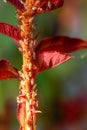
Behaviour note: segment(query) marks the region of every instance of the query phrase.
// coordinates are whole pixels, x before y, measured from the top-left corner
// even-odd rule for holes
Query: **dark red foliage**
[[[39,53],[45,50],[46,51],[54,50],[55,52],[56,48],[59,52],[64,53],[69,53],[83,49],[87,48],[87,42],[83,40],[76,38],[72,38],[65,36],[56,36],[54,37],[49,37],[44,39],[40,41],[36,47],[35,52],[38,53]]]
[[[18,28],[6,23],[0,23],[0,33],[10,37],[11,38],[12,38],[15,42],[19,47],[19,41],[21,37],[20,34],[20,30]]]
[[[22,0],[6,0],[9,2],[13,5],[18,9],[22,11],[23,9],[24,11],[24,6],[22,2],[20,1]]]
[[[36,14],[40,14],[46,12],[51,11],[58,8],[62,6],[64,1],[62,0],[40,0],[40,3],[37,5],[36,10]],[[6,0],[9,2],[13,5],[18,9],[22,11],[25,10],[24,4],[23,4],[21,0]]]
[[[63,6],[63,2],[65,1],[62,0],[41,0],[39,4],[38,5],[37,14],[38,14],[46,12],[51,11]]]
[[[46,51],[45,50],[39,53],[39,52],[36,53],[36,57],[34,62],[37,67],[38,67],[39,71],[40,72],[48,69],[53,68],[61,64],[62,64],[72,58],[71,56],[65,53],[60,53],[57,49],[56,47],[55,51],[52,51],[50,47],[50,50]]]
[[[18,72],[16,68],[15,70],[14,66],[13,68],[12,65],[10,64],[11,63],[5,60],[0,60],[0,80],[8,79],[19,78]]]
[[[75,51],[76,51],[87,48],[87,42],[83,40],[75,38],[70,38],[66,36],[54,36],[56,37],[52,37],[46,38],[40,41],[36,46],[35,50],[36,56],[34,61],[36,66],[38,67],[39,71],[43,71],[57,66],[63,63],[72,58],[71,56],[66,53],[69,53]]]

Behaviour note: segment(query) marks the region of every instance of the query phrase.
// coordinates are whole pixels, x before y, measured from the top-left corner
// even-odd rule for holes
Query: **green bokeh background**
[[[36,81],[38,93],[39,106],[38,109],[42,111],[42,114],[38,114],[37,127],[38,130],[44,130],[50,127],[52,125],[53,127],[56,121],[58,124],[61,117],[61,114],[60,105],[57,109],[56,103],[60,101],[64,101],[73,100],[79,96],[86,96],[87,92],[87,50],[83,50],[78,52],[76,52],[72,54],[76,57],[72,60],[67,62],[62,65],[50,70],[48,70],[42,73],[38,74]],[[67,0],[66,0],[63,8],[47,13],[45,13],[36,17],[34,22],[36,26],[35,35],[37,32],[41,32],[41,36],[40,34],[38,41],[44,37],[58,35],[65,35],[79,37],[83,39],[87,40],[87,1],[85,0],[73,0],[79,7],[78,12],[80,25],[76,27],[76,32],[73,28],[71,24],[71,27],[69,22],[69,26],[62,26],[60,20],[62,16],[60,11],[64,10],[67,5]],[[6,59],[10,61],[14,67],[15,67],[20,70],[22,65],[22,58],[20,52],[19,52],[17,47],[11,39],[5,36],[0,34],[0,59]],[[18,90],[19,82],[15,80],[7,80],[3,81],[0,81],[0,108],[1,114],[4,109],[4,105],[7,99],[11,98],[13,99],[15,104],[16,104],[16,98],[18,95]],[[4,3],[3,0],[0,0],[0,22],[5,22],[16,26],[18,23],[16,17],[16,9],[8,3]],[[17,128],[18,130],[18,125],[16,117],[16,110],[15,108],[14,117],[12,122],[12,126],[14,130]],[[70,20],[70,18],[68,18],[68,23]],[[59,129],[62,130],[67,130],[65,129]],[[65,20],[64,23],[67,19],[63,19]],[[58,130],[58,128],[54,129]],[[87,129],[82,129],[85,130]]]

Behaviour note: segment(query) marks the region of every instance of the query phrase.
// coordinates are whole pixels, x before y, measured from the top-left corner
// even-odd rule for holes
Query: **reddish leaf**
[[[65,53],[61,53],[56,50],[54,51],[50,51],[52,50],[48,51],[50,50],[46,51],[45,50],[39,53],[36,53],[36,58],[34,62],[35,64],[38,68],[40,72],[48,69],[53,68],[61,64],[62,64],[72,58],[71,56]]]
[[[0,33],[8,36],[14,40],[19,47],[19,41],[21,37],[20,34],[20,30],[18,28],[6,23],[0,23]]]
[[[87,42],[84,41],[80,39],[65,37],[67,36],[54,36],[56,37],[52,37],[46,38],[39,42],[38,46],[37,44],[35,50],[36,56],[34,61],[36,66],[39,68],[39,71],[44,71],[44,70],[52,68],[57,66],[63,63],[72,58],[72,57],[67,54],[67,53],[80,50],[86,48],[87,48]]]
[[[15,70],[14,66],[13,68],[12,65],[10,64],[11,63],[5,60],[0,60],[0,80],[7,79],[19,78],[18,72],[16,68]]]
[[[21,1],[22,0],[6,0],[9,2],[13,5],[18,9],[22,11],[24,9],[24,5],[23,4]]]
[[[63,2],[65,1],[61,0],[40,0],[40,3],[38,4],[37,13],[38,14],[50,11],[54,10],[62,6],[63,6]]]
[[[42,52],[43,51],[51,51],[49,50],[54,51],[56,50],[62,53],[69,53],[83,49],[87,48],[87,42],[83,40],[76,38],[72,38],[65,36],[54,36],[56,37],[52,37],[46,38],[40,41],[38,45],[36,47],[35,52],[38,53]]]

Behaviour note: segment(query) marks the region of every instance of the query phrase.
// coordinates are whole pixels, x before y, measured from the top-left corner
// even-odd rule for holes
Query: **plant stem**
[[[33,22],[34,16],[33,17],[34,11],[32,9],[34,4],[34,0],[26,0],[25,4],[26,10],[23,12],[18,11],[18,19],[20,24],[21,34],[21,38],[20,42],[21,46],[19,49],[21,52],[23,56],[23,62],[22,71],[20,73],[21,80],[20,81],[20,85],[19,89],[20,89],[19,95],[17,99],[18,103],[18,110],[20,126],[20,130],[35,130],[36,128],[35,124],[36,122],[36,108],[38,104],[36,98],[37,93],[36,92],[34,89],[35,89],[35,82],[34,71],[33,60],[34,50],[33,52],[34,46],[34,42],[35,42],[33,34],[34,26],[32,22]]]

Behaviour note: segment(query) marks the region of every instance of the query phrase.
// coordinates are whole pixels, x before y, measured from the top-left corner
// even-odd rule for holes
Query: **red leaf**
[[[22,0],[6,0],[9,2],[13,5],[18,9],[22,11],[24,9],[24,5],[23,4],[21,1]]]
[[[51,37],[45,38],[39,42],[37,46],[36,47],[35,52],[37,53],[41,53],[39,52],[46,50],[44,51],[48,51],[53,50],[51,51],[55,50],[54,51],[56,50],[62,53],[69,53],[83,49],[87,48],[87,42],[83,40],[76,38],[72,38],[65,36],[54,36],[56,37]]]
[[[48,50],[48,51],[43,50],[45,51],[39,52],[41,53],[36,53],[36,58],[34,62],[35,64],[38,68],[40,72],[48,69],[53,68],[61,64],[62,64],[72,58],[70,55],[63,53],[58,52],[57,50],[53,51],[49,50],[51,51]]]
[[[19,41],[21,37],[20,34],[20,30],[18,28],[6,23],[0,23],[0,33],[10,37],[11,38],[12,38],[15,42],[19,47]]]
[[[43,13],[46,12],[51,11],[63,6],[63,2],[65,1],[62,0],[40,0],[40,3],[38,5],[37,14]]]
[[[12,65],[10,64],[11,63],[5,60],[0,60],[0,80],[7,79],[19,78],[18,72],[16,68],[15,70],[14,66],[13,68]]]
[[[87,48],[87,42],[86,42],[83,40],[74,38],[70,38],[65,36],[54,36],[56,37],[52,37],[46,38],[40,41],[36,46],[35,50],[36,56],[34,61],[36,66],[38,67],[39,71],[44,71],[44,70],[52,68],[57,66],[63,63],[72,58],[71,56],[67,54],[67,53],[80,50],[86,48]]]

